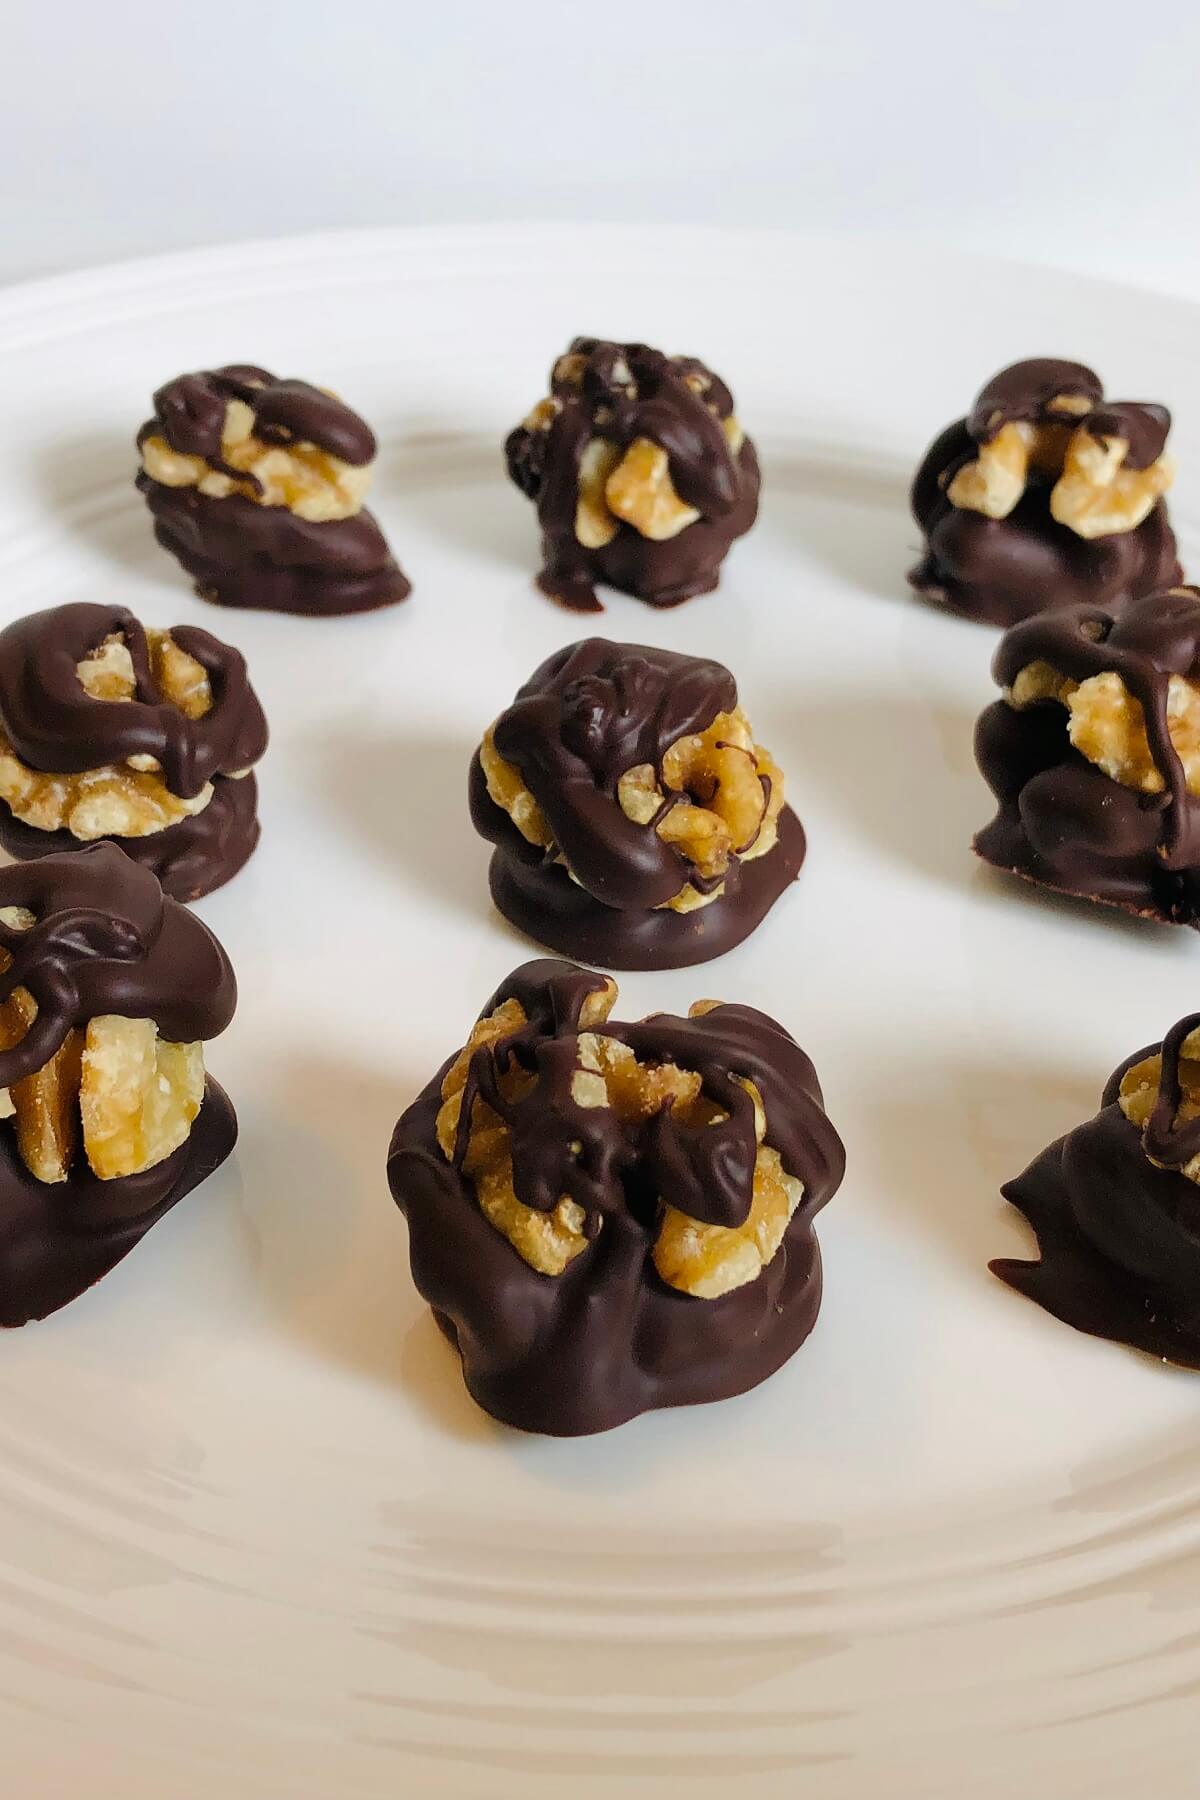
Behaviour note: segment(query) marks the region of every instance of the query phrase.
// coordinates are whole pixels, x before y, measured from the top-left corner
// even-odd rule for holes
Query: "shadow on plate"
[[[68,532],[123,569],[148,578],[169,573],[176,566],[155,541],[149,514],[134,486],[137,458],[134,443],[135,420],[125,432],[94,432],[57,440],[50,450],[37,454],[30,474],[36,497]]]
[[[368,505],[377,502],[394,522],[396,555],[404,562],[404,513],[415,513],[423,527],[465,553],[507,574],[525,573],[532,589],[538,563],[538,529],[534,508],[508,480],[504,462],[502,435],[494,440],[465,433],[427,429],[388,440],[382,448]]]
[[[876,1145],[886,1146],[886,1176],[869,1184],[879,1208],[900,1233],[921,1228],[978,1282],[991,1282],[986,1264],[996,1255],[1037,1255],[1032,1231],[1000,1195],[1001,1186],[1021,1173],[1046,1146],[1096,1112],[1107,1067],[1068,1069],[1031,1060],[1018,1068],[1009,1063],[957,1060],[941,1063],[929,1056],[897,1078],[895,1070],[882,1070],[867,1099]]]
[[[989,795],[975,769],[971,751],[974,717],[967,709],[899,696],[893,691],[852,691],[843,697],[808,700],[793,712],[790,738],[781,733],[777,753],[789,773],[789,791],[803,818],[805,793],[821,795],[823,805],[894,859],[942,883],[959,885],[969,876],[974,860],[970,847],[972,835],[990,815]]]
[[[477,743],[429,731],[401,739],[349,734],[325,736],[309,760],[309,791],[319,796],[338,829],[352,834],[377,860],[427,889],[431,901],[483,918],[492,913],[486,873],[490,847],[472,831],[467,808],[468,771]]]
[[[909,513],[908,494],[913,470],[896,462],[850,457],[844,447],[815,448],[764,455],[764,521],[773,531],[790,531],[807,550],[854,588],[887,599],[912,600],[904,577],[919,555],[920,533]]]

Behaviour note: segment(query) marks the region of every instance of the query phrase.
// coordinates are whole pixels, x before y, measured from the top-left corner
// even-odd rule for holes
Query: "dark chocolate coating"
[[[435,1125],[446,1064],[397,1124],[387,1163],[392,1194],[408,1218],[413,1279],[460,1352],[468,1391],[493,1416],[522,1429],[563,1436],[606,1430],[648,1409],[726,1398],[758,1384],[790,1357],[813,1327],[821,1299],[821,1266],[811,1223],[842,1181],[845,1151],[826,1115],[813,1065],[783,1028],[755,1009],[723,1005],[694,1020],[659,1014],[632,1026],[606,1022],[601,1030],[628,1043],[642,1060],[668,1060],[701,1073],[705,1092],[730,1114],[724,1124],[686,1128],[668,1110],[634,1126],[610,1110],[578,1108],[569,1088],[581,1005],[605,978],[549,959],[518,968],[484,1007],[485,1015],[510,996],[521,1001],[529,1026],[471,1059],[455,1161],[447,1162],[436,1142]],[[694,1298],[664,1284],[650,1259],[663,1201],[721,1225],[742,1223],[749,1211],[755,1154],[753,1109],[734,1075],[749,1077],[763,1096],[769,1142],[806,1189],[778,1252],[756,1280],[713,1301]],[[502,1113],[512,1137],[515,1192],[522,1201],[545,1211],[567,1192],[586,1212],[589,1244],[558,1277],[535,1272],[481,1213],[461,1168],[476,1094]],[[512,1062],[538,1074],[537,1087],[524,1101],[504,1102],[495,1075]]]
[[[77,602],[23,617],[0,631],[0,721],[18,757],[30,767],[47,772],[77,773],[139,755],[152,755],[160,762],[168,789],[183,798],[194,798],[213,777],[248,768],[262,757],[267,745],[267,725],[240,652],[197,627],[176,626],[170,634],[178,646],[204,666],[210,680],[213,704],[204,718],[190,719],[161,694],[152,676],[145,633],[139,621],[126,608]],[[76,665],[98,649],[108,635],[123,634],[137,681],[135,697],[127,701],[95,699],[84,691]]]
[[[152,673],[145,631],[127,608],[79,603],[57,607],[22,618],[0,631],[0,722],[18,757],[28,766],[46,772],[75,773],[148,754],[158,759],[170,792],[191,799],[211,780],[214,796],[202,813],[145,837],[118,840],[129,856],[155,872],[168,894],[188,902],[223,885],[241,868],[258,843],[257,784],[251,774],[236,782],[227,777],[258,762],[268,745],[267,725],[240,652],[197,627],[172,627],[173,641],[202,664],[209,676],[213,704],[201,719],[190,719],[160,693]],[[80,683],[76,667],[112,634],[122,633],[133,664],[137,692],[126,702],[91,697]],[[13,856],[28,858],[79,850],[85,846],[67,830],[44,831],[20,821],[0,803],[0,842]]]
[[[659,607],[669,607],[718,586],[721,564],[732,542],[751,528],[757,515],[760,474],[754,446],[748,437],[734,456],[719,423],[733,413],[733,399],[723,382],[694,358],[671,358],[645,345],[576,338],[567,353],[587,359],[579,386],[551,376],[551,389],[562,408],[546,433],[519,426],[506,439],[505,452],[510,477],[536,505],[542,533],[544,567],[537,581],[544,592],[573,611],[602,610],[593,585],[600,581]],[[702,515],[670,540],[652,541],[622,520],[609,544],[589,550],[574,535],[580,461],[589,439],[599,436],[625,449],[637,438],[649,439],[668,452],[672,482],[681,499]],[[709,383],[702,397],[685,385],[689,375]]]
[[[1041,660],[1078,682],[1104,671],[1116,671],[1142,707],[1151,755],[1165,782],[1165,792],[1146,795],[1118,783],[1076,751],[1067,737],[1067,711],[1056,702],[1046,701],[1018,710],[1000,700],[984,711],[976,727],[975,750],[980,769],[1000,804],[996,819],[975,837],[974,848],[985,860],[1051,888],[1111,904],[1146,917],[1195,926],[1200,919],[1200,801],[1188,793],[1185,772],[1169,736],[1166,712],[1170,674],[1193,678],[1200,674],[1200,589],[1178,588],[1139,599],[1118,615],[1106,608],[1078,606],[1031,619],[1011,629],[1001,641],[992,669],[999,685],[1008,688],[1025,665]]]
[[[257,783],[253,772],[240,780],[216,777],[211,801],[202,812],[143,838],[112,838],[130,859],[153,872],[165,892],[174,899],[188,904],[223,886],[240,871],[258,844],[261,833],[257,812]],[[44,831],[20,821],[0,802],[0,846],[19,860],[81,851],[87,846],[66,830]]]
[[[491,869],[491,890],[499,910],[519,928],[550,948],[619,969],[685,966],[723,953],[747,937],[799,871],[805,852],[804,833],[790,808],[780,813],[778,842],[764,856],[747,861],[731,857],[721,897],[685,915],[662,906],[691,880],[703,886],[692,865],[650,825],[629,820],[617,800],[618,779],[630,768],[649,763],[660,776],[665,753],[679,738],[706,730],[717,716],[737,706],[737,688],[731,673],[717,662],[668,651],[593,638],[568,646],[543,662],[493,727],[496,749],[520,773],[576,878],[526,839],[489,795],[478,752],[472,763],[468,792],[475,829],[497,846]]]
[[[1145,1143],[1137,1127],[1122,1114],[1117,1097],[1125,1070],[1156,1051],[1154,1045],[1129,1058],[1108,1080],[1099,1114],[1047,1148],[1018,1179],[1004,1186],[1003,1195],[1026,1216],[1038,1237],[1041,1261],[998,1259],[989,1266],[1006,1283],[1076,1329],[1138,1348],[1185,1367],[1200,1368],[1200,1190],[1176,1169],[1200,1148],[1197,1123],[1175,1128],[1172,1117],[1178,1104],[1178,1054],[1184,1038],[1200,1023],[1198,1014],[1177,1024],[1163,1044],[1164,1078]],[[1176,1167],[1154,1167],[1147,1151]]]
[[[172,1156],[142,1174],[101,1182],[81,1156],[65,1182],[42,1184],[24,1167],[11,1132],[0,1133],[0,1327],[17,1327],[52,1314],[95,1284],[132,1250],[155,1222],[225,1162],[237,1138],[237,1125],[233,1107],[222,1089],[212,1080],[207,1081],[204,1102],[185,1143]]]
[[[229,961],[216,939],[193,913],[163,893],[154,874],[131,861],[113,842],[101,842],[64,854],[0,868],[0,908],[24,907],[34,914],[35,923],[26,931],[0,921],[0,945],[12,959],[0,976],[0,1002],[23,986],[37,1002],[37,1016],[17,1045],[0,1052],[0,1085],[5,1088],[44,1067],[71,1031],[106,1013],[154,1020],[167,1040],[186,1043],[213,1038],[227,1026],[236,1006],[236,983]]]
[[[263,506],[239,493],[221,499],[157,483],[141,470],[136,481],[152,512],[156,537],[192,577],[201,596],[218,604],[325,616],[370,610],[404,600],[412,588],[394,561],[374,516],[364,510],[345,520],[306,522],[282,506]],[[221,431],[228,399],[242,399],[255,410],[254,435],[270,443],[311,442],[348,463],[362,466],[373,458],[377,444],[367,424],[340,401],[305,382],[281,379],[250,365],[231,365],[218,370],[182,376],[159,390],[154,397],[155,416],[139,430],[139,447],[148,435],[161,434],[181,454],[199,455],[240,482],[255,486],[254,477],[228,467],[221,459]]]
[[[994,520],[951,504],[945,492],[957,472],[1008,422],[1087,424],[1098,435],[1120,435],[1130,442],[1125,467],[1146,468],[1162,454],[1170,427],[1170,413],[1151,402],[1105,402],[1098,376],[1081,365],[1044,357],[1017,364],[995,376],[981,392],[969,416],[950,425],[933,442],[917,470],[911,493],[912,512],[926,539],[925,555],[909,574],[909,581],[922,596],[957,613],[1005,627],[1053,608],[1089,603],[1117,611],[1134,599],[1182,580],[1174,536],[1161,500],[1135,530],[1088,541],[1052,518],[1049,503],[1053,481],[1032,468],[1024,495],[1006,519]],[[1087,416],[1053,410],[1050,401],[1065,393],[1090,403]]]

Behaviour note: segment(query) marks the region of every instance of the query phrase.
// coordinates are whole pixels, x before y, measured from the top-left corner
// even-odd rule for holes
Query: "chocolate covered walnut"
[[[538,583],[549,595],[575,610],[599,610],[594,584],[602,581],[664,607],[717,586],[721,563],[734,539],[749,530],[756,517],[759,475],[755,451],[734,414],[732,397],[722,381],[694,358],[670,357],[646,346],[578,337],[553,366],[549,392],[510,435],[505,445],[510,477],[537,506],[546,563]]]
[[[818,1261],[810,1222],[842,1178],[843,1148],[825,1115],[812,1066],[784,1029],[753,1009],[704,1000],[685,1019],[660,1014],[631,1025],[612,1020],[617,988],[609,977],[546,960],[517,969],[489,1003],[465,1046],[397,1125],[388,1168],[394,1196],[409,1218],[414,1278],[461,1351],[468,1385],[483,1405],[512,1424],[558,1433],[600,1430],[647,1407],[720,1397],[752,1385],[787,1359],[811,1327],[819,1300]]]
[[[926,553],[909,578],[922,596],[967,615],[1003,625],[1058,607],[1086,602],[1117,611],[1131,600],[1179,579],[1181,575],[1162,497],[1173,482],[1174,462],[1166,449],[1171,417],[1165,408],[1149,402],[1107,402],[1097,375],[1080,364],[1040,357],[1005,368],[984,387],[968,416],[947,428],[932,444],[914,479],[911,506],[926,538]]]
[[[0,631],[0,842],[18,858],[55,853],[104,838],[115,839],[156,874],[172,896],[190,901],[224,883],[242,866],[258,842],[257,788],[250,770],[266,750],[267,726],[239,652],[198,628],[146,629],[124,608],[75,603],[28,616]]]
[[[498,846],[492,867],[492,893],[504,914],[541,942],[617,967],[668,966],[718,955],[751,931],[800,868],[804,836],[785,801],[783,772],[753,734],[730,673],[715,662],[595,638],[569,647],[542,666],[485,734],[472,771],[471,812],[478,829]]]
[[[225,604],[318,614],[362,611],[404,599],[410,587],[392,558],[376,521],[362,506],[376,453],[375,437],[363,420],[329,391],[249,365],[232,365],[178,377],[154,395],[155,414],[139,431],[139,486],[150,506],[158,539],[193,577],[201,596]]]

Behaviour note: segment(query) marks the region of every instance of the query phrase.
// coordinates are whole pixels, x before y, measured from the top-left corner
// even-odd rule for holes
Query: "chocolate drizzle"
[[[466,1122],[476,1094],[501,1110],[512,1135],[515,1192],[527,1204],[546,1211],[568,1192],[587,1213],[589,1245],[558,1277],[535,1273],[479,1211],[471,1183],[460,1173],[467,1128],[461,1128],[456,1164],[446,1162],[433,1135],[444,1068],[397,1124],[389,1159],[391,1191],[409,1220],[413,1277],[461,1352],[467,1386],[485,1409],[521,1428],[563,1435],[606,1429],[648,1408],[722,1398],[757,1384],[791,1355],[812,1327],[820,1297],[820,1269],[811,1222],[843,1178],[844,1150],[826,1116],[812,1064],[782,1027],[752,1008],[722,1005],[694,1020],[657,1015],[632,1026],[606,1022],[599,1030],[629,1045],[645,1061],[670,1061],[701,1074],[705,1093],[731,1115],[723,1124],[689,1129],[668,1110],[634,1126],[606,1108],[580,1108],[570,1094],[582,1005],[605,978],[547,959],[517,969],[484,1007],[485,1016],[510,997],[521,1002],[529,1025],[473,1057],[462,1104]],[[764,1101],[768,1142],[778,1150],[785,1169],[804,1183],[804,1195],[775,1257],[756,1280],[715,1300],[698,1300],[662,1283],[649,1257],[665,1202],[715,1224],[739,1224],[748,1216],[755,1152],[753,1107],[737,1076],[754,1081]],[[505,1102],[498,1076],[514,1063],[538,1077],[532,1097]]]
[[[302,380],[278,378],[254,365],[228,365],[215,370],[181,375],[157,390],[153,398],[155,416],[139,431],[139,447],[148,435],[160,433],[177,453],[200,457],[241,481],[247,480],[246,472],[227,468],[221,461],[222,437],[228,402],[238,399],[254,412],[253,434],[262,441],[286,445],[305,441],[354,466],[369,464],[376,454],[376,439],[364,421],[336,397]]]
[[[1195,1121],[1178,1128],[1174,1122],[1179,1102],[1178,1061],[1183,1041],[1200,1023],[1198,1014],[1175,1025],[1162,1044],[1163,1080],[1145,1140],[1121,1109],[1117,1098],[1126,1070],[1156,1052],[1154,1046],[1136,1053],[1116,1070],[1105,1088],[1099,1114],[1047,1148],[1020,1177],[1001,1191],[1035,1228],[1041,1260],[998,1259],[990,1267],[1006,1283],[1076,1329],[1138,1348],[1187,1368],[1200,1368],[1200,1188],[1177,1171],[1189,1141],[1200,1147]],[[1156,1168],[1153,1157],[1172,1166]]]
[[[152,674],[145,631],[133,614],[123,607],[76,603],[32,614],[0,630],[0,721],[18,757],[30,767],[47,772],[77,773],[140,755],[155,756],[171,793],[193,799],[213,777],[245,769],[261,759],[267,744],[267,725],[240,652],[199,628],[179,626],[170,631],[175,643],[205,668],[212,688],[212,708],[200,719],[191,719],[161,694]],[[85,691],[76,669],[113,633],[123,637],[133,665],[137,691],[129,701],[96,699]]]
[[[780,821],[780,841],[762,857],[744,865],[733,856],[724,876],[705,877],[657,832],[657,824],[686,794],[667,793],[648,825],[627,818],[617,798],[619,778],[629,769],[648,764],[662,785],[665,753],[680,738],[705,731],[719,715],[737,707],[737,688],[730,672],[718,663],[660,649],[593,638],[565,647],[538,668],[494,726],[495,748],[518,772],[540,808],[570,874],[521,834],[489,795],[478,755],[471,766],[470,801],[475,828],[497,846],[491,889],[501,911],[542,943],[613,967],[678,966],[721,953],[747,934],[796,874],[804,853],[803,833],[786,807]],[[709,906],[685,915],[662,906],[689,883],[702,893],[713,892],[724,881],[725,893]]]
[[[755,450],[747,438],[735,455],[720,424],[733,412],[732,396],[724,383],[695,358],[672,358],[647,346],[579,337],[566,353],[576,371],[573,379],[562,372],[565,359],[559,359],[551,376],[551,393],[559,409],[547,431],[518,426],[506,439],[505,452],[510,478],[536,504],[543,535],[544,568],[538,580],[542,590],[572,610],[600,610],[593,583],[600,580],[659,606],[671,606],[718,585],[720,565],[733,540],[750,529],[756,517],[759,475]],[[575,533],[580,468],[587,443],[597,436],[625,450],[638,438],[648,439],[668,453],[672,483],[680,498],[702,515],[670,540],[650,540],[622,521],[608,544],[590,549],[581,545]]]
[[[283,506],[266,506],[240,492],[219,498],[155,482],[142,470],[136,479],[154,517],[156,538],[191,575],[201,596],[218,604],[326,616],[370,610],[404,600],[411,590],[374,518],[366,509],[346,518],[320,522],[304,520]],[[362,467],[374,458],[377,443],[367,424],[341,401],[304,381],[280,379],[252,365],[229,365],[217,370],[184,375],[160,388],[154,398],[155,414],[138,432],[139,448],[150,435],[161,435],[178,453],[199,456],[239,483],[262,492],[257,479],[223,462],[221,438],[227,402],[241,399],[254,410],[254,436],[269,444],[311,443],[349,464]]]
[[[1170,676],[1200,676],[1200,589],[1176,588],[1138,599],[1119,615],[1098,606],[1077,606],[1024,622],[1005,634],[992,669],[999,685],[1008,688],[1027,665],[1041,660],[1078,683],[1107,670],[1117,673],[1141,708],[1151,757],[1163,780],[1165,792],[1144,795],[1115,781],[1075,750],[1068,739],[1066,711],[1048,699],[1018,711],[1002,700],[983,713],[976,731],[976,753],[980,768],[1001,805],[996,818],[975,840],[976,851],[987,860],[1047,885],[1173,922],[1196,924],[1200,897],[1200,801],[1189,793],[1186,772],[1169,734],[1168,707]]]
[[[1116,611],[1138,597],[1183,579],[1164,503],[1160,502],[1134,530],[1087,541],[1051,517],[1049,502],[1054,477],[1032,465],[1024,495],[1004,520],[953,506],[945,493],[955,476],[1004,425],[1016,421],[1073,428],[1085,423],[1096,436],[1122,436],[1129,444],[1124,467],[1145,469],[1163,453],[1171,422],[1168,410],[1151,402],[1105,402],[1098,376],[1080,364],[1040,357],[1011,366],[984,386],[968,417],[953,423],[934,440],[916,473],[911,494],[912,512],[926,539],[926,552],[908,579],[922,596],[966,616],[1005,626],[1058,607],[1089,603]],[[1061,395],[1087,404],[1085,412],[1052,405]]]
[[[231,1020],[236,1002],[236,983],[225,952],[197,917],[163,894],[154,875],[129,860],[113,843],[98,843],[72,853],[0,869],[0,908],[20,907],[34,913],[34,924],[26,930],[0,921],[0,946],[11,959],[0,976],[0,1002],[20,986],[37,1002],[37,1014],[23,1038],[11,1049],[0,1051],[0,1087],[7,1087],[45,1066],[73,1028],[83,1027],[93,1017],[110,1014],[154,1020],[165,1038],[179,1043],[206,1040],[219,1034]]]

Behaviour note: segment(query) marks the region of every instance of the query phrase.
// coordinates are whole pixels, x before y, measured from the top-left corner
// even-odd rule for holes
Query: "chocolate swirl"
[[[1198,1014],[1177,1023],[1162,1044],[1163,1077],[1145,1138],[1119,1106],[1120,1085],[1126,1072],[1161,1048],[1153,1045],[1126,1060],[1108,1080],[1097,1115],[1051,1145],[1002,1193],[1029,1220],[1038,1238],[1041,1260],[998,1259],[989,1266],[1001,1280],[1078,1330],[1132,1346],[1185,1367],[1200,1368],[1200,1189],[1177,1170],[1200,1146],[1196,1120],[1180,1127],[1176,1122],[1180,1097],[1178,1064],[1183,1042],[1200,1023]],[[1150,1156],[1170,1166],[1156,1167]]]
[[[505,452],[510,478],[537,507],[546,562],[538,586],[572,610],[599,610],[592,582],[598,579],[664,607],[717,586],[721,561],[734,539],[750,529],[757,512],[759,470],[753,445],[747,439],[734,454],[720,423],[734,412],[732,396],[723,382],[695,358],[672,358],[646,345],[576,337],[567,352],[575,373],[569,378],[560,357],[551,376],[551,393],[559,409],[547,431],[518,427],[506,439]],[[610,544],[587,550],[575,536],[580,470],[586,445],[598,436],[624,450],[641,437],[661,447],[669,456],[671,480],[679,497],[702,515],[673,538],[654,542],[621,521]]]
[[[1121,785],[1082,756],[1068,741],[1064,708],[1049,700],[1018,710],[1001,700],[983,713],[976,731],[976,753],[980,768],[1001,805],[996,820],[975,838],[975,848],[985,859],[1048,885],[1176,922],[1195,923],[1200,890],[1200,801],[1188,791],[1187,775],[1167,728],[1170,676],[1200,676],[1200,589],[1175,588],[1139,599],[1119,615],[1100,607],[1078,606],[1024,622],[1005,634],[992,667],[997,683],[1009,688],[1024,667],[1041,660],[1077,683],[1108,670],[1117,673],[1141,708],[1151,757],[1162,778],[1165,791],[1147,795]]]
[[[621,774],[648,763],[661,784],[665,752],[680,738],[705,731],[719,715],[737,707],[737,686],[730,672],[715,661],[595,638],[567,646],[541,665],[493,727],[498,754],[515,767],[541,810],[555,841],[548,851],[531,844],[490,796],[478,751],[471,765],[469,792],[472,821],[479,833],[497,846],[490,877],[494,901],[507,918],[537,941],[564,953],[618,968],[685,966],[724,953],[752,931],[799,871],[805,852],[804,833],[790,807],[778,815],[778,840],[766,854],[746,862],[732,854],[724,876],[710,882],[656,830],[665,810],[685,796],[667,793],[658,814],[646,825],[626,817],[616,793]],[[664,906],[687,885],[709,892],[722,881],[723,893],[703,907],[683,915]],[[572,874],[554,860],[561,852]]]
[[[192,799],[216,776],[247,769],[264,755],[268,736],[266,722],[240,652],[197,627],[172,627],[173,641],[205,668],[212,690],[212,707],[201,719],[190,719],[161,693],[153,677],[145,631],[133,614],[123,607],[76,602],[29,615],[0,631],[0,721],[17,755],[32,769],[73,774],[145,754],[157,758],[170,792]],[[76,668],[112,634],[122,635],[132,662],[137,691],[129,701],[96,699],[85,691]]]
[[[367,424],[337,397],[296,378],[281,379],[254,365],[227,365],[215,370],[181,375],[157,390],[153,397],[154,417],[143,425],[138,434],[139,448],[149,435],[160,434],[177,453],[202,457],[215,468],[257,487],[257,483],[243,471],[229,468],[222,460],[222,437],[228,403],[237,399],[250,407],[254,415],[253,434],[262,441],[279,445],[308,442],[351,465],[362,466],[374,459],[377,441]]]
[[[1160,501],[1136,529],[1087,541],[1051,516],[1049,499],[1055,477],[1032,464],[1024,494],[1006,519],[993,519],[952,505],[946,493],[956,474],[1009,422],[1076,428],[1084,424],[1097,437],[1120,436],[1130,445],[1123,466],[1133,470],[1147,468],[1163,454],[1172,419],[1166,408],[1150,402],[1105,402],[1099,377],[1083,365],[1054,358],[1034,358],[1010,366],[984,385],[968,416],[951,424],[936,438],[917,469],[911,492],[912,512],[926,539],[926,553],[907,578],[922,596],[961,614],[1006,627],[1047,610],[1087,603],[1117,611],[1133,599],[1183,579],[1165,505]],[[1073,408],[1054,404],[1064,398],[1077,403]]]
[[[208,1040],[226,1029],[236,1006],[236,982],[225,952],[198,918],[164,894],[152,873],[131,861],[114,843],[99,843],[75,852],[0,869],[0,908],[24,908],[35,916],[28,930],[0,920],[0,947],[10,958],[0,976],[0,1002],[20,986],[37,1002],[37,1014],[24,1037],[11,1049],[0,1052],[0,1087],[7,1087],[45,1066],[73,1028],[83,1027],[93,1017],[110,1014],[154,1020],[165,1039],[177,1042]]]
[[[283,506],[266,505],[240,491],[221,497],[156,482],[142,469],[135,480],[152,513],[156,539],[192,577],[202,597],[218,604],[326,617],[364,611],[403,601],[412,589],[393,558],[378,523],[367,510],[329,521],[304,520]],[[279,378],[254,365],[230,365],[180,376],[159,389],[154,397],[155,414],[138,432],[139,449],[150,436],[162,436],[177,453],[202,457],[212,468],[261,496],[262,486],[255,475],[227,464],[222,455],[222,434],[229,401],[242,400],[254,413],[253,434],[262,443],[285,446],[307,442],[353,466],[365,466],[376,456],[376,439],[367,424],[339,399],[304,381]]]
[[[621,1121],[611,1109],[578,1107],[570,1088],[583,1003],[605,978],[551,959],[518,968],[485,1005],[484,1017],[510,997],[520,1002],[528,1025],[471,1060],[455,1164],[441,1156],[434,1130],[445,1066],[397,1124],[387,1165],[393,1194],[408,1219],[414,1281],[459,1349],[469,1391],[492,1414],[524,1429],[567,1435],[603,1430],[650,1408],[722,1398],[757,1384],[791,1355],[812,1327],[820,1300],[820,1264],[811,1222],[843,1179],[844,1148],[827,1118],[813,1065],[781,1026],[753,1008],[721,1005],[695,1020],[658,1015],[629,1026],[608,1021],[600,1028],[648,1061],[668,1061],[700,1073],[705,1092],[731,1115],[722,1125],[690,1130],[667,1111],[637,1125]],[[699,1300],[664,1284],[652,1265],[651,1252],[664,1202],[716,1224],[739,1224],[748,1216],[755,1152],[753,1108],[735,1076],[753,1080],[764,1100],[767,1139],[805,1190],[778,1251],[757,1279],[714,1300]],[[586,1210],[590,1243],[558,1277],[537,1274],[483,1217],[461,1165],[474,1095],[502,1103],[512,1137],[515,1192],[527,1204],[545,1211],[567,1192]],[[513,1063],[537,1075],[536,1102],[503,1102],[496,1074]]]

